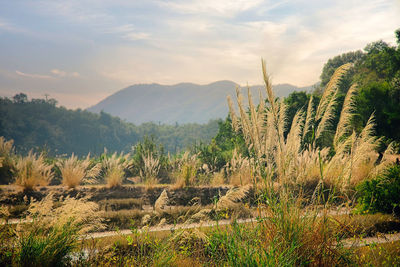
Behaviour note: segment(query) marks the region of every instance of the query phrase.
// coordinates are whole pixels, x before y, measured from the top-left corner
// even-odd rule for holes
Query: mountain
[[[103,111],[131,122],[137,124],[150,121],[169,124],[180,123],[206,123],[211,119],[224,118],[228,115],[227,95],[235,96],[235,89],[238,85],[231,81],[218,81],[205,85],[201,85],[190,83],[180,83],[175,85],[143,84],[132,85],[113,94],[88,109],[89,111],[98,113]],[[301,88],[287,84],[280,84],[273,87],[277,97],[284,97],[295,91],[309,90],[312,87],[305,87]],[[252,86],[251,91],[253,96],[258,96],[258,89],[264,86]],[[243,92],[247,95],[245,89],[241,88]]]

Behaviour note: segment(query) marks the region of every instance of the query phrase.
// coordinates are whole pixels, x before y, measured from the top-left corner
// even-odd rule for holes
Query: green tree
[[[328,82],[336,69],[344,64],[349,63],[356,63],[360,61],[364,58],[364,53],[360,50],[356,51],[353,51],[341,54],[330,59],[325,64],[321,73],[320,78],[321,82],[320,86],[325,87]],[[342,92],[346,92],[350,85],[352,81],[352,77],[354,74],[354,70],[350,70],[342,80],[341,84],[339,86]]]

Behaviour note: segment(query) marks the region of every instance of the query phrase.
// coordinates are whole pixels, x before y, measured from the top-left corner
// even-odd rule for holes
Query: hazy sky
[[[73,0],[0,0],[0,96],[11,96],[18,92],[25,92],[30,97],[42,97],[46,94],[58,100],[61,105],[73,108],[85,108],[124,87],[137,83],[151,83],[172,84],[182,82],[191,82],[203,84],[226,79],[242,84],[262,84],[260,58],[265,58],[274,83],[289,83],[300,86],[310,85],[317,82],[323,65],[328,59],[340,53],[363,48],[367,43],[381,39],[394,44],[394,31],[400,27],[400,1],[360,0],[296,0],[290,1],[230,0]]]

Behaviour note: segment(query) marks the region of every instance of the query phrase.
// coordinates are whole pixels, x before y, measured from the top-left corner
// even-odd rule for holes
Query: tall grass
[[[174,160],[174,172],[175,180],[174,187],[178,188],[183,187],[194,185],[195,185],[196,181],[196,177],[198,173],[199,165],[199,161],[196,153],[192,155],[187,151],[184,153],[179,157]]]
[[[249,89],[248,94],[249,113],[242,102],[243,97],[237,89],[237,102],[239,110],[239,116],[236,115],[232,100],[228,97],[233,129],[242,132],[253,159],[252,168],[255,180],[268,183],[277,182],[281,184],[294,184],[312,179],[320,183],[328,182],[345,191],[381,168],[375,164],[378,155],[376,150],[380,142],[374,135],[375,120],[373,114],[363,130],[357,133],[352,125],[352,121],[355,115],[354,104],[354,97],[357,92],[357,86],[353,85],[347,92],[337,125],[333,125],[334,116],[337,112],[338,102],[338,83],[351,65],[345,64],[337,69],[325,89],[316,111],[312,108],[312,97],[306,111],[300,109],[294,117],[286,137],[283,135],[288,124],[285,104],[275,98],[270,79],[266,71],[265,62],[262,62],[266,98],[265,100],[260,92],[260,105],[255,108]],[[329,156],[329,152],[332,148],[335,152],[334,156]],[[264,103],[269,103],[265,107]]]
[[[148,152],[143,158],[143,167],[140,171],[140,176],[145,183],[149,184],[149,185],[158,183],[158,179],[157,179],[160,169],[161,165],[160,164],[160,159],[156,157],[157,156],[149,151]]]
[[[16,160],[14,174],[15,180],[15,184],[21,187],[25,190],[33,190],[37,186],[44,186],[49,184],[54,174],[52,170],[52,166],[46,163],[43,154],[37,155],[31,151],[25,157],[21,156]]]
[[[251,169],[252,163],[252,159],[247,158],[242,156],[237,150],[236,147],[233,151],[231,160],[227,163],[227,165],[225,169],[228,177],[229,177],[229,183],[236,186],[249,184],[253,181],[251,180],[252,174]]]
[[[284,135],[288,122],[285,103],[275,98],[270,78],[267,73],[265,62],[262,61],[266,100],[260,92],[260,104],[257,108],[248,89],[248,113],[243,103],[241,93],[237,89],[237,100],[239,115],[236,115],[232,100],[228,98],[233,129],[242,132],[252,158],[251,172],[256,186],[262,182],[263,187],[257,191],[261,192],[259,200],[260,217],[262,221],[256,233],[262,236],[257,239],[262,249],[255,252],[256,256],[248,259],[237,241],[240,237],[230,241],[234,244],[232,263],[239,262],[244,265],[257,265],[263,262],[267,265],[330,265],[347,264],[349,257],[340,248],[340,243],[328,223],[329,219],[327,212],[329,201],[333,197],[334,189],[330,191],[330,195],[326,199],[323,186],[328,183],[343,193],[379,169],[375,164],[377,157],[376,149],[380,140],[374,136],[374,114],[359,134],[352,126],[352,120],[354,116],[354,97],[357,91],[357,85],[351,87],[346,96],[337,125],[333,124],[338,106],[338,82],[352,65],[346,64],[337,69],[326,87],[316,110],[312,109],[312,97],[306,110],[298,110],[294,117],[287,135]],[[311,181],[316,185],[313,196],[313,204],[324,203],[324,209],[311,208],[307,213],[302,209],[301,192],[292,190],[295,185]],[[330,150],[334,150],[334,155],[330,157]],[[277,184],[280,190],[275,190]]]
[[[10,182],[12,178],[12,173],[14,169],[14,162],[15,152],[13,144],[13,140],[11,140],[7,141],[4,137],[0,136],[0,180],[4,183]]]
[[[130,163],[128,159],[129,158],[129,154],[125,154],[121,153],[119,156],[116,152],[114,154],[110,156],[104,155],[104,157],[102,161],[102,166],[104,173],[104,177],[106,181],[108,187],[112,188],[113,187],[121,186],[123,182],[123,180],[125,176],[125,169],[129,168]]]
[[[73,154],[68,158],[57,162],[57,165],[60,170],[62,177],[62,184],[70,188],[74,188],[76,187],[86,180],[88,182],[92,182],[95,177],[100,174],[101,168],[101,164],[92,164],[90,160],[89,154],[84,160],[80,160]]]
[[[14,266],[71,266],[71,260],[70,256],[74,249],[78,247],[80,237],[90,231],[101,229],[103,226],[101,220],[97,215],[98,207],[96,203],[88,201],[88,198],[79,199],[69,198],[55,202],[54,198],[54,194],[48,194],[41,202],[32,201],[28,210],[28,219],[32,220],[32,223],[24,224],[20,224],[7,235],[7,228],[12,229],[9,225],[2,226],[0,233],[2,238],[6,238],[0,246],[1,258],[1,264],[8,264]],[[5,254],[1,253],[5,250]]]

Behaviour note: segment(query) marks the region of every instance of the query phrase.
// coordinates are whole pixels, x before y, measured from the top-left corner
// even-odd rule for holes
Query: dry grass
[[[122,185],[125,174],[125,169],[129,167],[130,162],[128,161],[129,155],[129,154],[124,155],[122,152],[119,156],[116,152],[113,155],[109,157],[105,156],[102,162],[102,167],[105,173],[104,177],[109,188],[120,186]]]
[[[308,183],[314,181],[331,184],[345,192],[352,188],[361,181],[378,172],[388,164],[390,152],[385,153],[386,157],[382,160],[381,165],[375,166],[377,155],[376,150],[380,141],[374,134],[375,121],[373,114],[361,133],[354,133],[351,122],[354,116],[354,97],[358,91],[356,85],[350,88],[345,98],[338,125],[332,124],[338,105],[337,101],[338,83],[351,65],[346,64],[336,70],[324,91],[322,98],[315,112],[312,107],[312,97],[306,112],[299,110],[294,117],[288,135],[284,138],[284,132],[288,123],[285,104],[276,100],[272,88],[270,79],[266,71],[264,60],[262,64],[267,99],[263,99],[261,94],[260,105],[256,108],[251,99],[250,91],[248,92],[249,108],[250,114],[248,114],[242,102],[243,97],[237,89],[237,100],[240,116],[236,116],[232,101],[228,99],[232,121],[232,125],[235,130],[243,132],[244,138],[249,149],[254,155],[250,164],[250,171],[255,181],[265,180],[269,185],[274,181],[283,184],[289,184]],[[329,142],[336,151],[334,157],[329,157]],[[269,106],[263,106],[266,101]],[[335,129],[333,136],[331,130]]]
[[[243,157],[235,148],[233,151],[232,157],[230,161],[225,168],[228,176],[229,184],[236,186],[240,186],[252,183],[252,175],[251,166],[255,164],[252,163],[252,159],[247,158]]]
[[[158,183],[158,179],[157,178],[161,167],[160,163],[160,159],[156,157],[150,152],[148,152],[143,158],[143,162],[144,164],[143,169],[140,170],[140,176],[145,183],[146,184],[150,186],[154,185]]]
[[[342,238],[361,237],[367,237],[376,235],[378,233],[391,233],[400,231],[400,221],[391,215],[387,214],[383,214],[377,213],[378,214],[354,215],[346,215],[330,216],[330,223],[335,230]]]
[[[18,158],[15,164],[15,169],[14,173],[15,179],[15,184],[21,187],[25,190],[33,190],[37,186],[44,186],[48,185],[53,177],[52,166],[45,163],[44,157],[43,153],[38,156],[34,153],[30,152],[27,156]]]
[[[164,211],[164,210],[169,203],[169,199],[167,191],[164,189],[156,201],[154,205],[154,206],[156,213],[162,214]]]
[[[218,186],[226,184],[225,182],[225,178],[223,170],[219,171],[221,172],[217,172],[213,173],[210,181],[210,185],[213,186]]]
[[[4,137],[0,136],[0,168],[4,166],[13,166],[12,157],[13,157],[15,152],[14,149],[13,144],[13,140],[6,141],[6,140]]]
[[[196,154],[192,155],[187,151],[181,156],[175,159],[173,163],[174,167],[174,175],[175,179],[174,183],[173,188],[180,188],[195,185],[197,181],[196,181],[198,170],[199,161]]]
[[[62,199],[57,202],[54,201],[54,194],[50,193],[45,198],[40,201],[31,200],[31,203],[28,209],[28,213],[27,220],[31,219],[35,222],[32,227],[38,226],[50,229],[50,228],[61,229],[63,225],[71,224],[72,226],[77,228],[80,235],[96,230],[103,229],[102,219],[97,215],[98,205],[94,202],[88,201],[88,197],[77,199],[69,197]],[[21,231],[25,231],[27,229],[18,229]]]
[[[57,164],[61,172],[62,178],[62,184],[70,188],[74,188],[84,182],[92,183],[94,179],[98,176],[101,170],[101,164],[96,164],[92,166],[89,155],[83,160],[79,160],[73,153],[70,158],[59,161]]]
[[[252,188],[251,184],[237,188],[233,188],[229,190],[226,194],[219,199],[216,205],[217,209],[221,210],[226,209],[232,209],[234,208],[239,204],[243,203],[245,199],[249,197],[249,194]]]

